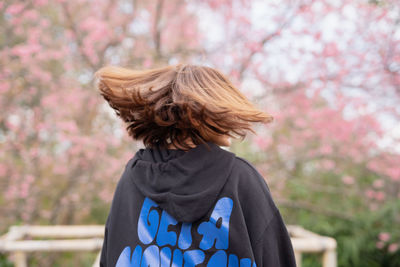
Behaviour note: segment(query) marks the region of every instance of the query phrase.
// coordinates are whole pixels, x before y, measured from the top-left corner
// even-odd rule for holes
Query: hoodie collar
[[[216,201],[231,172],[236,154],[223,149],[216,144],[210,141],[206,144],[201,144],[187,151],[161,148],[157,147],[153,148],[142,148],[137,151],[132,161],[130,168],[131,173],[130,177],[141,193],[154,201],[177,220],[184,222],[192,222],[198,220],[208,212]]]

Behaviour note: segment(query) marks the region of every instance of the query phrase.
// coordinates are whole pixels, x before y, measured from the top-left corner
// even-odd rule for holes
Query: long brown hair
[[[145,70],[134,70],[117,66],[104,66],[96,72],[97,86],[101,94],[122,120],[128,124],[127,129],[129,135],[137,140],[143,140],[145,147],[153,147],[157,144],[166,148],[170,143],[190,149],[189,145],[183,141],[188,138],[196,145],[212,141],[212,137],[216,135],[227,135],[236,138],[232,133],[244,139],[247,130],[255,133],[251,126],[250,122],[261,122],[268,123],[274,120],[272,116],[263,112],[254,106],[232,83],[226,76],[219,71],[211,67],[179,63],[179,64]]]

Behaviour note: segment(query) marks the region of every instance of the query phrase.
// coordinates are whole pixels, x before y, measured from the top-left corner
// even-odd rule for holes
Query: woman
[[[250,162],[219,146],[230,146],[230,138],[245,137],[247,129],[254,133],[250,122],[271,122],[273,118],[259,110],[219,71],[209,67],[186,64],[178,64],[147,70],[134,70],[111,66],[101,68],[95,75],[98,79],[97,86],[104,98],[127,125],[127,131],[133,139],[143,141],[145,148],[140,148],[127,163],[116,188],[105,228],[105,235],[101,256],[101,266],[206,266],[291,267],[296,266],[291,242],[283,220],[272,198],[267,184],[261,175]]]

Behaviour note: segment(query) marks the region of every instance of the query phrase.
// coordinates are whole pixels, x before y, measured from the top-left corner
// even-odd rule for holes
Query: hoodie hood
[[[207,144],[209,148],[205,144],[201,144],[187,151],[176,149],[167,149],[158,147],[152,148],[142,148],[137,151],[133,159],[130,168],[131,173],[130,177],[141,193],[156,202],[161,208],[165,210],[177,220],[183,222],[193,222],[204,216],[212,207],[215,203],[232,170],[235,158],[235,154],[223,149],[216,144],[209,141]]]

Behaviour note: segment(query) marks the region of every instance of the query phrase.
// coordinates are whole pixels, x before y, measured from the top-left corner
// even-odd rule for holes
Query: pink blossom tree
[[[1,232],[11,224],[19,222],[32,223],[70,224],[88,222],[102,223],[115,188],[115,184],[122,172],[124,165],[135,152],[137,145],[129,139],[122,125],[109,110],[93,85],[93,73],[103,65],[112,63],[134,67],[150,67],[154,64],[165,64],[175,54],[189,56],[197,46],[197,37],[196,23],[185,3],[178,1],[159,1],[152,3],[145,1],[96,1],[96,5],[89,1],[38,1],[5,1],[0,4],[2,37],[0,41],[1,65],[0,104],[3,112],[0,116],[0,159],[0,181],[4,190],[0,198],[0,208],[2,216]],[[102,210],[101,217],[96,219],[92,213],[97,209]],[[170,15],[175,13],[180,14],[179,18]]]
[[[0,182],[4,193],[0,195],[1,231],[16,223],[72,224],[77,223],[103,223],[117,182],[125,164],[140,145],[130,140],[120,122],[96,91],[93,82],[93,73],[103,65],[112,64],[135,68],[146,68],[183,61],[208,64],[224,71],[250,99],[276,118],[272,124],[257,126],[258,134],[232,146],[233,151],[252,160],[265,177],[278,204],[291,210],[286,217],[288,222],[302,224],[313,230],[336,236],[339,242],[341,264],[348,262],[354,256],[345,254],[351,247],[358,229],[374,227],[375,231],[365,231],[359,239],[360,247],[367,241],[376,249],[398,254],[399,231],[392,226],[400,221],[397,209],[400,195],[400,167],[398,126],[400,111],[398,107],[400,92],[400,10],[397,1],[327,0],[291,1],[231,1],[215,0],[197,1],[161,0],[147,1],[101,0],[94,2],[86,0],[66,1],[17,0],[0,2],[0,93]],[[315,226],[315,216],[321,222]]]
[[[343,229],[336,225],[343,221],[349,238],[341,240],[339,250],[342,264],[360,261],[360,250],[353,253],[354,247],[362,247],[374,240],[379,241],[378,246],[373,245],[368,252],[377,248],[392,253],[398,253],[400,232],[392,226],[400,221],[398,200],[400,196],[400,178],[399,131],[398,124],[400,112],[398,108],[400,93],[400,27],[400,5],[395,1],[380,1],[376,3],[364,1],[290,1],[272,2],[254,1],[250,3],[213,1],[209,7],[213,21],[224,21],[215,32],[221,33],[219,38],[209,38],[211,44],[207,51],[208,59],[231,75],[245,92],[276,118],[273,124],[259,127],[259,134],[251,138],[250,151],[238,143],[235,150],[253,159],[268,181],[279,205],[291,209],[288,220],[302,224],[317,231],[335,235]],[[353,238],[358,232],[352,232],[350,224],[363,229],[364,236]],[[391,232],[391,238],[383,241],[379,239],[379,232]],[[315,216],[331,223],[331,229],[322,223],[315,224]]]

